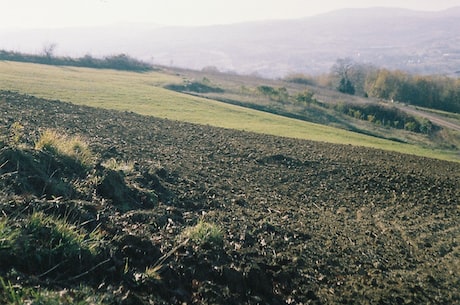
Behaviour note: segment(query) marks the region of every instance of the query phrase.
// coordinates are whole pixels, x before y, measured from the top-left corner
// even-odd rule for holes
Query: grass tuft
[[[24,126],[18,122],[14,122],[10,127],[10,145],[15,146],[15,147],[19,146],[22,138],[23,138],[24,134]]]
[[[40,261],[46,261],[53,262],[71,259],[78,259],[83,251],[87,251],[94,254],[95,248],[86,238],[86,234],[82,232],[74,225],[67,223],[66,221],[47,216],[42,213],[39,212],[32,214],[25,226],[23,234],[29,238],[22,249],[25,255],[30,257],[30,259],[36,258]]]
[[[56,131],[47,129],[43,132],[38,140],[35,145],[36,149],[50,152],[50,153],[62,155],[76,160],[80,163],[85,166],[89,166],[93,163],[94,157],[87,143],[78,136],[68,137],[64,135],[60,134]]]
[[[3,218],[5,219],[0,219],[0,251],[5,250],[7,250],[11,248],[14,241],[17,236],[18,232],[9,226],[7,218]],[[0,254],[0,259],[1,257],[1,252]]]
[[[146,277],[150,280],[157,281],[161,281],[162,279],[160,272],[162,267],[164,266],[160,265],[154,265],[156,266],[151,266],[146,268],[144,273]]]
[[[79,273],[84,266],[92,263],[99,253],[102,237],[98,230],[89,233],[73,224],[69,223],[65,220],[46,215],[41,212],[35,212],[27,218],[21,221],[9,221],[5,219],[0,221],[0,259],[5,260],[0,262],[0,268],[5,264],[12,268],[16,268],[24,272],[35,274],[47,274],[51,272],[60,273],[68,273],[72,274]]]
[[[39,288],[23,287],[19,285],[15,285],[8,281],[0,277],[0,304],[9,305],[24,305],[28,304],[35,305],[69,305],[73,304],[82,305],[104,305],[104,297],[95,293],[93,290],[87,287],[81,287],[77,290],[73,290],[64,289],[60,291],[51,291],[47,289]]]
[[[223,241],[223,232],[217,225],[203,221],[200,221],[194,226],[186,229],[184,232],[185,237],[190,239],[191,241],[200,246],[205,246],[209,245],[214,246],[222,245]]]
[[[134,172],[134,162],[126,161],[119,161],[114,158],[110,158],[110,159],[102,163],[103,166],[108,169],[115,171],[121,171],[127,174]]]

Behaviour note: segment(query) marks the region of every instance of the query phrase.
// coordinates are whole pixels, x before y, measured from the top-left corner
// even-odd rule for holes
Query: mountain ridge
[[[460,39],[452,29],[460,27],[460,6],[441,11],[431,12],[391,8],[345,9],[311,17],[287,20],[273,20],[209,26],[183,27],[136,25],[124,25],[88,28],[73,28],[49,30],[35,30],[10,32],[0,31],[0,48],[9,49],[24,49],[34,52],[46,43],[56,43],[59,55],[79,56],[89,53],[98,56],[116,53],[127,53],[138,58],[162,65],[169,65],[197,69],[213,66],[222,71],[232,71],[242,74],[250,74],[254,73],[267,77],[280,77],[296,72],[314,74],[328,72],[337,58],[349,57],[359,62],[371,64],[392,69],[400,69],[415,73],[454,75],[460,68]]]

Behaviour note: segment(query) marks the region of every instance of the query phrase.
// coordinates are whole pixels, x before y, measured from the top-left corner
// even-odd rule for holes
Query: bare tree
[[[53,57],[55,49],[56,49],[57,45],[56,43],[48,43],[50,44],[46,44],[43,48],[43,53],[48,60],[49,60]]]
[[[351,58],[338,58],[336,62],[332,67],[332,71],[339,79],[343,78],[348,79],[349,77],[349,73],[355,64]]]
[[[354,61],[350,58],[339,58],[336,62],[331,69],[332,73],[335,77],[336,88],[341,92],[349,94],[355,94],[355,89],[350,77],[351,72],[354,66]]]

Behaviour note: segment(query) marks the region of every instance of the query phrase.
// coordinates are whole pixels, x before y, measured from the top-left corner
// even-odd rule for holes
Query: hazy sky
[[[197,25],[220,24],[257,20],[297,18],[314,15],[341,8],[382,6],[399,7],[422,10],[441,10],[455,6],[460,6],[460,0],[0,0],[0,28],[25,27],[56,27],[82,25],[99,25],[126,22],[153,23],[167,25]]]

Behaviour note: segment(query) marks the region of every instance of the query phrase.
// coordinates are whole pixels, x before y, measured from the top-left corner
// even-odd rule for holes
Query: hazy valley
[[[460,37],[454,29],[460,28],[460,8],[454,8],[439,12],[420,12],[400,9],[373,8],[341,10],[322,15],[295,20],[272,21],[199,27],[163,27],[158,25],[138,24],[123,24],[93,28],[36,29],[32,30],[0,31],[0,48],[38,53],[46,44],[57,43],[56,54],[66,56],[82,56],[88,53],[95,56],[123,53],[157,64],[198,69],[211,66],[223,71],[232,71],[242,74],[257,74],[267,77],[280,77],[293,72],[316,74],[327,72],[337,58],[349,57],[357,61],[391,69],[401,69],[416,73],[456,75],[460,70]]]

